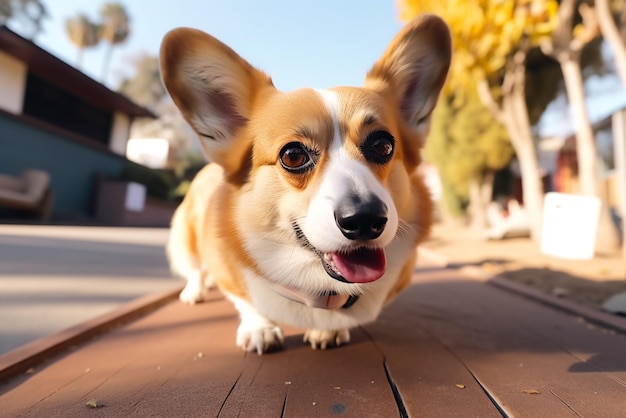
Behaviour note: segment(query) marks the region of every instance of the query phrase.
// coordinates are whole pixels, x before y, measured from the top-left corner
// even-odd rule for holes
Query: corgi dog
[[[261,354],[283,345],[282,323],[306,329],[303,339],[315,349],[342,345],[350,340],[349,329],[376,319],[384,305],[408,285],[415,266],[417,244],[428,235],[433,207],[429,192],[417,171],[431,116],[447,74],[451,58],[451,41],[448,26],[436,15],[424,15],[406,24],[366,75],[363,87],[340,87],[321,90],[306,87],[285,93],[276,89],[268,75],[252,66],[226,45],[202,31],[188,28],[175,29],[165,35],[159,55],[163,81],[172,99],[198,135],[210,163],[200,171],[173,217],[167,251],[172,271],[188,280],[179,298],[188,304],[203,300],[207,287],[216,285],[241,314],[235,342],[241,349]]]

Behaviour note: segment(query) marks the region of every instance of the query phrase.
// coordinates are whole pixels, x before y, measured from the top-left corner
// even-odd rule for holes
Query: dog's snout
[[[350,240],[371,240],[379,237],[384,230],[387,220],[387,207],[385,203],[376,196],[370,196],[365,199],[355,195],[352,195],[340,201],[338,207],[334,213],[336,223],[343,235]]]

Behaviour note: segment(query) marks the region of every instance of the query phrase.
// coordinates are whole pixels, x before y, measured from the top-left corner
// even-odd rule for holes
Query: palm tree
[[[93,22],[83,13],[78,13],[75,17],[66,19],[65,23],[67,35],[72,43],[78,48],[77,67],[81,69],[82,63],[82,56],[85,48],[96,46],[99,42],[99,28],[97,24]]]
[[[109,43],[103,66],[102,82],[106,80],[111,59],[113,47],[125,41],[130,33],[130,24],[129,17],[123,5],[119,3],[106,3],[102,8],[100,14],[101,18],[100,33],[100,39]]]
[[[24,35],[28,38],[32,39],[43,30],[43,21],[48,15],[45,5],[39,0],[0,0],[0,25],[5,24],[10,20],[16,21],[23,30]]]

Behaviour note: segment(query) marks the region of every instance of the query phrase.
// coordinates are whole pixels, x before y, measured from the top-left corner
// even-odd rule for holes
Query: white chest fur
[[[310,307],[279,294],[273,289],[271,281],[254,273],[250,270],[246,270],[244,274],[253,306],[263,315],[274,321],[288,324],[297,327],[333,330],[344,328],[349,328],[375,320],[381,311],[388,294],[394,285],[406,259],[409,251],[414,251],[409,239],[400,239],[396,238],[387,249],[388,269],[384,276],[375,282],[361,285],[362,292],[357,302],[349,308],[327,309]]]

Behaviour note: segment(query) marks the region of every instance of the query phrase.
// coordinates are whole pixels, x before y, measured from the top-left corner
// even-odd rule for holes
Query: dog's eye
[[[391,158],[393,156],[395,141],[393,137],[389,132],[383,131],[374,131],[368,135],[365,141],[361,146],[361,150],[366,159],[371,162],[379,164],[386,164]]]
[[[309,151],[305,148],[303,144],[296,142],[292,142],[283,147],[280,152],[280,162],[283,168],[290,172],[298,174],[303,172],[313,167],[313,162],[311,159]]]

